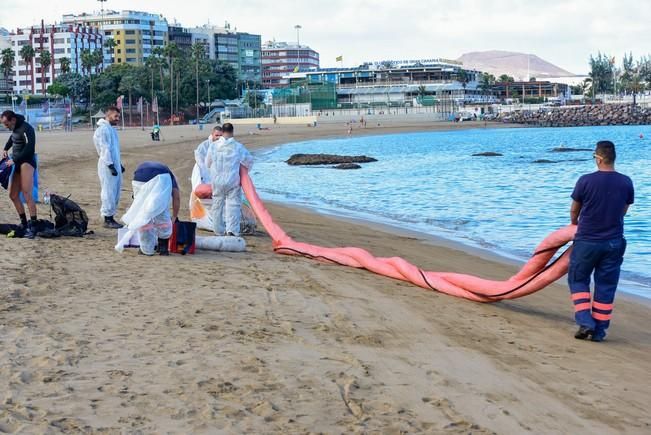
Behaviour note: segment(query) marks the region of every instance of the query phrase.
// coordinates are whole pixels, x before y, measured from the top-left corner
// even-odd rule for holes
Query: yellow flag
[[[299,72],[299,67],[298,65],[294,68],[293,72],[295,73]]]
[[[336,59],[337,62],[339,62],[343,61],[343,56],[337,56]]]

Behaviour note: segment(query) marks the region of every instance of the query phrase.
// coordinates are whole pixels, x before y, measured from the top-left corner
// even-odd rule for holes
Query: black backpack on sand
[[[81,237],[87,234],[88,222],[88,218],[86,212],[76,203],[68,198],[54,194],[50,194],[50,201],[51,209],[54,213],[54,234],[51,236],[66,236]]]

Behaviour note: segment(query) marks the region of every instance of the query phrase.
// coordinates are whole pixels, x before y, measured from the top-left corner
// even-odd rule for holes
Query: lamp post
[[[297,37],[297,65],[296,67],[297,71],[300,70],[300,29],[302,29],[302,26],[297,24],[293,27],[296,29]]]
[[[208,105],[206,114],[208,114],[210,112],[211,108],[210,87],[210,79],[206,79],[205,81],[207,89],[208,101]]]

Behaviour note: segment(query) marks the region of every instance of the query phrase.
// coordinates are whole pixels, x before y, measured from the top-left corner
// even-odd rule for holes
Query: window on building
[[[122,61],[122,59],[121,58],[117,58],[117,63],[121,63]]]
[[[117,54],[121,54],[121,49],[118,48],[117,50]]]
[[[136,49],[131,48],[127,48],[126,51],[127,54],[134,54],[136,53]]]
[[[112,35],[112,31],[110,30],[104,32],[105,36],[109,36]]]
[[[54,54],[64,54],[65,52],[65,48],[55,48],[54,50]]]
[[[120,32],[122,31],[118,30],[116,31],[116,35],[120,35]]]
[[[136,40],[134,39],[126,39],[125,42],[125,44],[130,45],[134,45],[136,44]]]
[[[125,33],[127,35],[135,35],[136,33],[136,31],[134,30],[126,30]]]
[[[65,38],[55,38],[54,40],[54,44],[61,44],[66,42]]]
[[[136,58],[132,57],[127,57],[125,62],[132,63],[136,62]]]

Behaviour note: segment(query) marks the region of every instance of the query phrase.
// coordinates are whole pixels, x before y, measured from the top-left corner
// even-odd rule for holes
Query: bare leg
[[[14,205],[19,215],[25,214],[25,210],[19,196],[21,189],[21,178],[20,174],[14,173],[12,177],[11,182],[9,188],[9,194],[10,198]]]
[[[21,166],[20,179],[21,177],[21,189],[30,214],[30,216],[37,216],[37,210],[35,202],[32,196],[33,188],[33,183],[34,169],[31,165],[27,163],[23,163]]]

